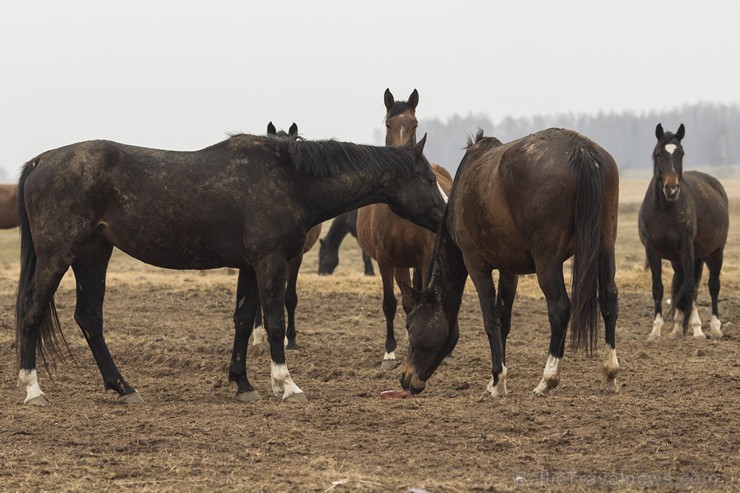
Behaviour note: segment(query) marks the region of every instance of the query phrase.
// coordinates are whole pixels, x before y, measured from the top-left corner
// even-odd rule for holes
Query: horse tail
[[[17,293],[16,310],[16,343],[17,363],[20,367],[22,341],[29,335],[24,330],[24,322],[29,311],[34,294],[34,278],[36,270],[37,258],[31,230],[25,203],[25,182],[36,166],[38,160],[34,160],[25,164],[20,175],[17,191],[17,201],[20,236],[20,275]],[[41,358],[47,372],[51,375],[48,362],[61,358],[60,345],[60,339],[69,350],[62,333],[54,302],[52,298],[42,317],[42,322],[38,330],[35,334],[37,351]]]
[[[604,179],[603,160],[593,147],[586,144],[577,146],[570,160],[578,175],[575,215],[575,240],[571,293],[571,347],[575,351],[583,347],[588,354],[593,353],[596,346],[599,325],[598,318],[598,301],[597,297],[602,208],[603,204]]]

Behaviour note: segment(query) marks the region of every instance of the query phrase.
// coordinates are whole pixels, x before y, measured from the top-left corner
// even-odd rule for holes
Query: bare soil
[[[740,230],[736,225],[740,204],[734,200],[720,303],[724,337],[719,341],[687,339],[646,342],[653,318],[649,274],[642,269],[643,256],[636,229],[637,208],[645,183],[622,183],[623,201],[617,250],[620,303],[617,350],[622,370],[616,396],[601,391],[601,358],[566,354],[560,386],[546,399],[530,394],[542,375],[549,339],[546,305],[532,275],[521,280],[508,346],[509,397],[494,400],[484,392],[490,376],[490,357],[476,293],[469,284],[461,310],[461,337],[451,363],[441,366],[422,395],[404,400],[380,400],[380,391],[397,388],[398,371],[380,371],[384,332],[379,278],[364,278],[357,245],[349,236],[343,245],[340,267],[333,277],[316,276],[316,250],[307,254],[299,283],[298,338],[303,350],[287,353],[290,373],[309,398],[307,405],[286,404],[271,395],[269,351],[263,346],[249,348],[249,377],[264,399],[248,405],[233,400],[235,387],[226,380],[233,330],[231,321],[237,275],[225,270],[204,272],[160,270],[116,253],[110,267],[105,311],[107,340],[120,370],[146,401],[143,405],[122,406],[113,393],[104,393],[98,370],[74,321],[74,278],[69,272],[57,294],[58,309],[75,361],[56,366],[52,380],[40,370],[40,383],[53,406],[39,409],[22,405],[24,393],[16,387],[14,336],[14,293],[18,274],[16,230],[0,232],[0,490],[91,490],[200,491],[245,489],[249,491],[507,491],[521,488],[570,491],[618,489],[738,490],[740,476]],[[405,356],[406,338],[401,312],[396,318],[400,357]],[[701,318],[709,324],[708,294],[704,283],[699,294]],[[740,186],[732,182],[727,188],[735,198]]]

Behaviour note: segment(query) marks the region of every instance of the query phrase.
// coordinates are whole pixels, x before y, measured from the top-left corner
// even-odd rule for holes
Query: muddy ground
[[[103,392],[100,374],[73,319],[74,277],[68,273],[57,295],[60,317],[75,360],[57,366],[53,381],[42,372],[39,380],[53,406],[41,409],[21,405],[25,394],[16,387],[13,308],[17,271],[17,231],[0,231],[0,490],[81,490],[206,491],[217,490],[276,491],[507,491],[525,488],[572,490],[637,489],[738,489],[740,473],[740,232],[734,223],[726,255],[720,306],[725,336],[717,341],[688,338],[647,343],[652,317],[649,275],[642,270],[643,256],[636,231],[636,204],[622,204],[617,266],[620,303],[617,350],[622,370],[616,396],[601,392],[601,358],[566,354],[560,386],[546,399],[530,394],[540,378],[547,355],[549,335],[545,303],[533,277],[521,280],[508,346],[509,396],[495,401],[484,392],[490,377],[490,357],[475,290],[469,284],[461,310],[461,337],[452,362],[441,367],[418,398],[383,402],[380,391],[397,387],[398,371],[380,371],[384,332],[379,278],[364,278],[355,241],[348,237],[343,246],[340,267],[335,277],[316,276],[316,249],[307,255],[299,284],[298,335],[302,350],[288,353],[290,373],[309,398],[307,405],[284,404],[270,394],[269,353],[263,345],[249,349],[249,377],[264,400],[245,405],[234,400],[235,387],[226,380],[233,330],[231,324],[236,275],[223,269],[204,273],[157,270],[117,253],[110,266],[105,310],[107,340],[119,368],[147,402],[140,406],[119,405],[116,395]],[[709,323],[708,293],[704,282],[699,293],[701,319]],[[401,313],[396,318],[400,357],[405,355],[406,337]],[[739,222],[740,203],[734,201],[732,221]]]

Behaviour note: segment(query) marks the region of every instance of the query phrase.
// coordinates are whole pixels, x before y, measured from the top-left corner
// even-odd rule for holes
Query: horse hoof
[[[40,395],[26,401],[25,404],[27,405],[41,407],[46,407],[50,406],[50,402],[49,401],[45,396],[46,395]]]
[[[650,334],[647,339],[648,342],[660,341],[661,337],[662,336],[654,334]]]
[[[299,393],[293,394],[283,398],[283,401],[286,402],[292,403],[303,404],[308,402],[306,395],[302,392]]]
[[[138,392],[139,391],[135,391],[129,394],[120,396],[118,401],[125,404],[140,404],[144,403],[144,401]]]
[[[723,334],[722,333],[719,329],[709,329],[708,334],[709,338],[715,340],[722,338]]]
[[[399,365],[399,364],[398,360],[393,359],[395,360],[383,360],[381,364],[381,370],[387,370],[385,371],[396,369]]]
[[[533,395],[540,397],[545,397],[549,395],[550,391],[550,389],[546,387],[544,388],[536,387],[533,391]]]
[[[261,400],[261,396],[259,394],[256,390],[247,391],[237,392],[235,397],[237,401],[246,403],[255,402]]]
[[[693,338],[697,339],[704,340],[707,338],[704,333],[700,332],[693,335]]]
[[[619,392],[619,387],[617,384],[616,378],[612,379],[606,379],[604,389],[606,393],[611,394],[615,394]]]
[[[447,355],[442,361],[443,364],[451,364],[455,361],[452,355]]]
[[[674,331],[669,334],[669,337],[672,339],[680,339],[682,336],[683,335],[679,332]]]
[[[293,340],[289,340],[286,345],[285,348],[288,350],[299,350],[302,348]]]

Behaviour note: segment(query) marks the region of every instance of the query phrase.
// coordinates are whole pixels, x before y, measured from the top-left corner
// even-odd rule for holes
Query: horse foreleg
[[[275,255],[262,259],[255,267],[265,325],[267,329],[270,346],[272,387],[274,395],[290,402],[303,402],[307,400],[305,394],[293,381],[289,373],[286,362],[284,342],[285,334],[285,316],[284,309],[287,262],[284,256]]]
[[[664,292],[662,278],[662,263],[661,259],[658,255],[652,248],[648,247],[646,250],[647,261],[651,270],[652,284],[652,292],[654,303],[654,318],[651,331],[648,337],[648,341],[652,341],[661,337],[661,330],[664,324],[662,313],[662,301]]]
[[[718,297],[720,289],[720,274],[723,262],[723,250],[721,249],[708,256],[706,260],[709,271],[709,279],[708,284],[712,307],[712,315],[710,324],[709,337],[713,339],[717,339],[722,337],[721,327],[721,323],[718,312]]]
[[[261,398],[248,380],[246,363],[248,343],[256,314],[260,311],[259,296],[255,274],[252,268],[247,267],[240,269],[239,274],[236,295],[236,305],[234,316],[235,333],[231,360],[229,370],[229,380],[237,383],[236,399],[243,402],[253,402]]]
[[[397,302],[394,291],[393,268],[385,262],[379,262],[379,268],[383,286],[383,310],[386,322],[386,331],[385,352],[380,369],[387,370],[392,370],[398,366],[398,362],[395,355],[396,343],[394,331],[394,322],[397,306]]]
[[[684,272],[680,263],[672,262],[672,265],[674,272],[672,279],[671,290],[671,299],[673,314],[673,321],[674,325],[670,337],[675,339],[683,336],[683,331],[685,315],[685,308],[682,299],[678,299],[681,295],[682,288],[684,281]]]
[[[297,294],[297,280],[303,258],[302,254],[288,263],[288,278],[285,296],[285,305],[288,317],[286,335],[286,349],[295,350],[299,349],[296,339],[297,335],[295,325],[295,313],[298,301]]]
[[[570,301],[565,288],[561,262],[551,261],[542,267],[538,265],[537,272],[538,281],[547,301],[549,319],[551,330],[551,334],[548,358],[543,373],[543,378],[534,390],[535,395],[545,396],[560,383],[561,363],[564,352],[565,341],[570,312]]]
[[[601,250],[599,256],[599,300],[601,312],[605,327],[606,358],[603,366],[605,387],[608,392],[618,392],[619,388],[615,379],[620,369],[616,353],[616,325],[618,314],[618,292],[615,282],[615,270],[614,247],[610,246]],[[658,328],[658,336],[660,331]]]

